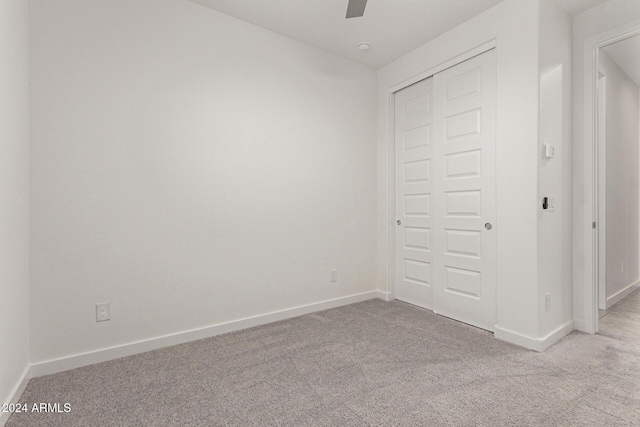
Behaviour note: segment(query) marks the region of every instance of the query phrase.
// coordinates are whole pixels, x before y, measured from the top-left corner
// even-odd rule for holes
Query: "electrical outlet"
[[[625,264],[623,261],[621,264],[621,274],[624,274],[625,272]]]
[[[549,311],[551,307],[551,295],[552,294],[548,293],[546,294],[545,295],[545,311]]]
[[[330,282],[337,282],[338,280],[338,271],[334,269],[330,271]]]
[[[96,322],[100,322],[110,320],[110,303],[104,303],[100,304],[96,304]]]

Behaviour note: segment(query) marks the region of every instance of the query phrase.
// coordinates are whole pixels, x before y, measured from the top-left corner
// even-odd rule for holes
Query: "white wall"
[[[28,78],[29,74],[28,17],[28,2],[24,0],[0,0],[0,79],[0,362],[0,403],[8,403],[15,395],[27,371],[29,359],[29,285],[28,281],[29,205],[29,97]],[[0,425],[6,421],[4,414],[0,414]]]
[[[555,0],[541,0],[540,5],[540,121],[539,155],[538,222],[539,290],[540,334],[543,338],[557,333],[561,336],[573,330],[572,291],[572,208],[571,93],[572,28],[571,18]],[[542,210],[542,200],[543,196],[553,196],[555,200],[555,207],[553,212]],[[555,157],[549,161],[542,157],[543,144],[551,144],[555,149]],[[546,294],[550,294],[550,307],[547,312],[545,305]]]
[[[593,333],[595,324],[595,313],[589,305],[594,298],[593,285],[592,236],[593,232],[591,228],[593,203],[590,166],[592,161],[592,130],[593,99],[591,89],[593,76],[590,64],[590,56],[585,57],[585,49],[591,49],[595,39],[601,40],[613,36],[620,31],[625,31],[640,27],[640,2],[636,0],[612,0],[573,17],[573,213],[573,228],[574,234],[573,245],[574,317],[576,329]]]
[[[639,265],[640,255],[638,244],[639,228],[639,173],[638,161],[640,140],[638,135],[639,123],[639,111],[638,87],[605,52],[600,51],[599,62],[600,70],[606,78],[606,212],[606,290],[607,308],[611,305],[612,298],[636,283],[640,275]],[[626,264],[623,273],[621,264]]]
[[[506,0],[493,8],[473,18],[378,71],[378,288],[382,291],[393,293],[389,256],[389,235],[394,218],[390,217],[392,144],[389,133],[389,89],[404,81],[435,67],[484,43],[495,40],[497,53],[497,198],[498,218],[496,226],[498,252],[497,337],[532,348],[539,347],[538,225],[538,134],[539,64],[538,60],[539,6],[537,1]]]
[[[32,361],[36,363],[321,301],[375,291],[375,71],[184,0],[33,0],[31,6],[32,68]],[[112,303],[112,321],[96,324],[94,303]],[[339,283],[329,283],[329,270],[339,269]]]

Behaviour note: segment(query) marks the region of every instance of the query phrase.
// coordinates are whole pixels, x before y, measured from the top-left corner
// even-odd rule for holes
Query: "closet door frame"
[[[388,207],[389,211],[388,238],[389,245],[388,250],[388,283],[390,283],[388,300],[396,300],[396,182],[396,157],[395,152],[396,148],[395,133],[395,93],[422,80],[426,79],[442,71],[496,48],[497,45],[496,40],[491,40],[475,48],[454,57],[436,66],[405,80],[399,84],[389,87],[388,91],[389,107],[389,133],[388,137],[390,142],[388,155],[389,161],[389,202]]]

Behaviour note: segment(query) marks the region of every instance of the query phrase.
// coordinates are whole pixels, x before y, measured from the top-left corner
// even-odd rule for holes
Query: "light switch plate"
[[[548,160],[554,158],[555,156],[555,148],[551,145],[547,144],[544,144],[543,146],[544,158]]]
[[[550,195],[545,197],[547,197],[548,206],[546,210],[546,211],[551,212],[555,211],[555,207],[556,201],[554,196]]]

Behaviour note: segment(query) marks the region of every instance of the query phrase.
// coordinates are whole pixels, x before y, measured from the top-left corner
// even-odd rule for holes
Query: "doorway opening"
[[[634,30],[595,44],[594,95],[594,160],[593,164],[594,190],[594,259],[594,315],[595,333],[599,328],[599,321],[614,307],[640,287],[640,87],[640,30]]]

